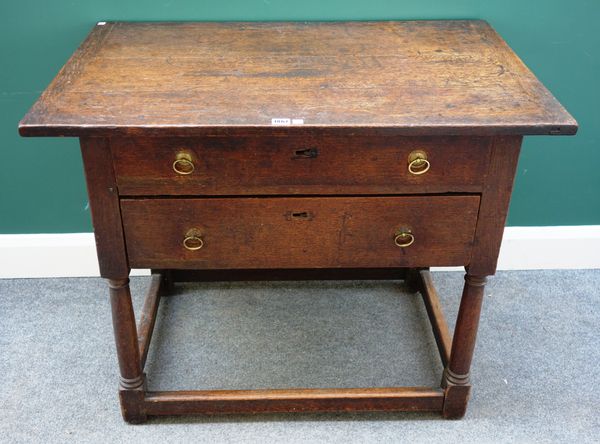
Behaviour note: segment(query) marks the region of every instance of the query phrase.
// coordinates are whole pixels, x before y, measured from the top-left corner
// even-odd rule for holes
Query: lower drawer
[[[247,268],[398,267],[439,266],[465,265],[469,262],[479,205],[479,196],[452,196],[273,198],[123,199],[121,205],[129,262],[132,268],[218,269]]]

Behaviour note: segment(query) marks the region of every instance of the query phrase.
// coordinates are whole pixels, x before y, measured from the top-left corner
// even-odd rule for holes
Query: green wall
[[[509,225],[569,225],[600,224],[600,152],[597,148],[600,131],[599,107],[600,103],[600,35],[598,24],[600,17],[600,1],[520,0],[367,0],[310,0],[294,1],[272,0],[167,0],[153,1],[131,0],[0,0],[0,56],[0,233],[80,232],[91,231],[91,227],[78,144],[76,139],[19,138],[16,124],[98,20],[337,20],[479,18],[488,20],[579,122],[580,130],[576,137],[530,137],[525,140],[509,217]]]

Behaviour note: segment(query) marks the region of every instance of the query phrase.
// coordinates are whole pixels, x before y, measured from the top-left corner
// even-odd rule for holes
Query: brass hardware
[[[410,153],[408,157],[408,170],[411,174],[416,175],[421,175],[427,172],[430,168],[431,164],[427,159],[427,155],[425,151],[421,150],[415,150]]]
[[[395,245],[399,247],[404,248],[408,247],[414,243],[415,238],[410,229],[403,229],[398,230],[395,234],[394,241]]]
[[[204,242],[202,238],[199,230],[195,229],[191,229],[186,233],[183,242],[183,247],[190,251],[195,251],[200,249],[204,246]]]
[[[194,171],[195,167],[191,157],[188,153],[178,153],[175,160],[172,165],[173,170],[178,174],[183,175],[189,175]]]

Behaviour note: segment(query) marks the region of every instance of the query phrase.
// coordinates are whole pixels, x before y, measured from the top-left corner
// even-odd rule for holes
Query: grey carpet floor
[[[117,370],[106,285],[99,279],[0,280],[0,442],[367,442],[447,442],[451,443],[514,442],[600,442],[600,270],[582,271],[500,272],[489,281],[472,372],[474,388],[467,416],[461,421],[441,420],[438,415],[401,413],[266,415],[248,416],[155,418],[141,426],[130,426],[121,421],[116,394]],[[298,387],[346,387],[438,384],[442,369],[420,297],[407,291],[402,282],[369,281],[365,282],[293,282],[178,284],[174,295],[163,299],[146,369],[151,389],[170,389]],[[462,273],[436,272],[434,276],[449,323],[453,325],[462,286]],[[136,307],[140,306],[149,278],[132,278]]]

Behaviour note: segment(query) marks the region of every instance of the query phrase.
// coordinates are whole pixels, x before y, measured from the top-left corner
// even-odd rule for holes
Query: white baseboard
[[[498,270],[557,269],[583,269],[600,268],[600,226],[506,227],[499,259]],[[99,276],[93,233],[69,233],[67,234],[34,234],[0,235],[0,278],[84,277],[91,276]],[[149,275],[149,270],[133,270],[132,275]],[[461,268],[440,267],[436,270],[457,270]]]
[[[20,234],[0,235],[0,278],[38,278],[61,277],[80,277],[99,276],[99,270],[93,233],[68,233],[64,234]],[[149,274],[149,270],[133,270],[131,275]]]

